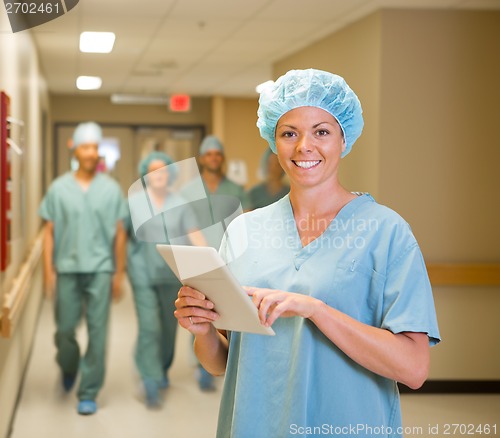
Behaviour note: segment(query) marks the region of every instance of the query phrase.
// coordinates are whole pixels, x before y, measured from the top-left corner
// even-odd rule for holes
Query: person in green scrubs
[[[56,360],[62,372],[63,389],[69,393],[80,373],[77,412],[82,415],[94,414],[97,410],[96,398],[104,382],[107,333],[111,298],[119,299],[122,292],[121,288],[125,269],[125,254],[126,236],[122,221],[127,216],[126,207],[120,187],[111,177],[95,171],[99,160],[98,147],[103,135],[100,126],[93,122],[78,124],[73,135],[74,158],[78,161],[78,169],[60,176],[51,184],[40,206],[39,214],[45,220],[44,267],[47,296],[55,296],[55,313],[56,327],[55,342],[57,350]],[[85,316],[88,330],[88,343],[86,351],[82,357],[75,333],[82,316]]]
[[[271,204],[277,201],[283,197],[289,192],[290,188],[283,180],[284,172],[279,162],[276,154],[272,153],[271,149],[267,148],[262,157],[261,162],[261,172],[265,180],[262,183],[258,184],[249,190],[248,195],[250,205],[250,209],[260,208]]]
[[[204,138],[200,146],[198,160],[201,170],[201,176],[210,206],[212,217],[208,220],[211,221],[227,224],[228,219],[235,215],[235,209],[239,209],[248,210],[250,206],[247,194],[242,186],[232,181],[224,173],[225,156],[223,144],[217,136],[209,135]],[[209,246],[219,249],[225,227],[220,228],[200,226]],[[199,386],[202,391],[214,391],[215,387],[212,374],[210,374],[200,365],[198,368],[198,376]],[[200,222],[206,223],[207,216],[207,212],[197,209],[197,214]],[[236,206],[234,201],[239,202],[240,206]]]
[[[139,171],[145,190],[135,194],[129,194],[129,205],[130,215],[126,227],[130,242],[127,249],[128,275],[132,287],[139,328],[135,354],[135,361],[144,385],[146,405],[151,408],[160,407],[160,390],[169,387],[168,371],[173,361],[177,323],[173,313],[175,309],[174,302],[181,284],[155,248],[157,243],[169,244],[175,237],[175,244],[194,245],[205,245],[205,240],[196,227],[197,222],[193,211],[182,197],[170,189],[178,173],[178,168],[167,154],[154,150],[139,163]],[[144,216],[144,198],[155,214],[151,219],[135,230],[133,217]]]

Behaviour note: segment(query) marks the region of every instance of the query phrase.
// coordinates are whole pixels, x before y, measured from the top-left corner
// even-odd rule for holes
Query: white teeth
[[[298,167],[306,169],[313,167],[320,163],[320,160],[316,161],[294,161],[294,162]]]

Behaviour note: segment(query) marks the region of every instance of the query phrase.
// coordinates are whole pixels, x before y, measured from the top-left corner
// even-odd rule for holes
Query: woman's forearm
[[[429,368],[429,351],[428,338],[425,333],[417,333],[407,332],[396,334],[384,329],[373,327],[358,321],[318,300],[315,306],[315,310],[310,319],[332,342],[354,361],[371,371],[375,373],[402,383],[414,389],[420,387],[427,377]]]
[[[208,372],[214,375],[221,375],[225,373],[228,353],[228,339],[214,327],[211,325],[212,329],[206,334],[199,334],[195,336],[194,347],[194,351],[199,361]]]

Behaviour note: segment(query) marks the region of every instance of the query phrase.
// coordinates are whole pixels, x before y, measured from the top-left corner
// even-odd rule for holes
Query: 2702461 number
[[[59,14],[59,3],[49,3],[51,2],[37,4],[32,2],[7,2],[5,3],[7,14],[54,14],[52,13]]]
[[[443,424],[443,434],[446,435],[497,435],[497,424],[481,424],[477,425],[473,424],[457,423],[451,423],[449,424]]]

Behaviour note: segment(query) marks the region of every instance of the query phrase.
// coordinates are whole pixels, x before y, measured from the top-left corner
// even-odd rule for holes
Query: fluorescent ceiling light
[[[82,32],[80,36],[80,51],[88,53],[109,53],[112,51],[115,39],[115,34],[111,32]]]
[[[111,102],[114,104],[132,104],[155,105],[168,105],[169,101],[168,97],[155,95],[124,94],[111,94]]]
[[[275,81],[270,80],[256,86],[256,92],[260,94],[265,88],[270,86],[275,83],[273,82]]]
[[[95,90],[101,88],[102,83],[102,79],[100,77],[90,76],[79,76],[76,81],[76,85],[79,90]]]

